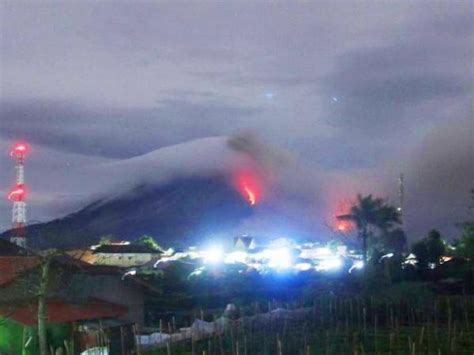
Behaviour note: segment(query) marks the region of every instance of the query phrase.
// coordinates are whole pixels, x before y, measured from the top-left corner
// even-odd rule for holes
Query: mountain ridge
[[[144,234],[154,235],[158,243],[166,247],[198,242],[211,236],[231,230],[246,218],[252,216],[252,207],[236,190],[224,175],[218,175],[211,177],[191,177],[178,179],[158,186],[139,185],[111,199],[105,198],[96,200],[78,211],[52,221],[26,226],[25,233],[30,248],[72,248],[85,247],[98,242],[102,235],[112,235],[118,239],[133,241]],[[0,237],[8,237],[13,231],[9,230],[2,233]]]

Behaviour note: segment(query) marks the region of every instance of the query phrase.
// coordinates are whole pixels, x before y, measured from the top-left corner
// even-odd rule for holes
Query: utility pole
[[[405,191],[404,182],[404,174],[402,173],[399,175],[398,182],[399,205],[397,208],[398,213],[399,211],[401,221],[403,222],[404,204],[404,195]]]

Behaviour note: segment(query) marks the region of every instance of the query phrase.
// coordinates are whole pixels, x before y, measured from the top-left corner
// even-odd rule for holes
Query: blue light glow
[[[269,249],[264,252],[265,256],[269,259],[268,264],[269,267],[272,268],[280,269],[284,269],[288,268],[292,266],[291,254],[287,248],[281,248],[277,249]]]
[[[224,253],[223,249],[219,246],[215,246],[203,252],[203,256],[205,264],[206,263],[215,264],[219,263],[223,260],[224,254]]]
[[[275,96],[276,95],[272,92],[266,92],[265,94],[265,98],[268,100],[273,100],[273,99]]]

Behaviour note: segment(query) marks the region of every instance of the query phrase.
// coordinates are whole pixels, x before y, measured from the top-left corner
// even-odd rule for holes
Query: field
[[[314,299],[311,305],[270,303],[265,305],[256,304],[239,310],[240,314],[233,320],[223,333],[210,336],[203,339],[169,344],[160,348],[150,349],[140,349],[143,354],[230,354],[234,355],[251,354],[474,354],[474,296],[439,296],[422,300],[401,299],[396,302],[374,298],[325,296]],[[218,316],[202,311],[202,317],[209,320]]]

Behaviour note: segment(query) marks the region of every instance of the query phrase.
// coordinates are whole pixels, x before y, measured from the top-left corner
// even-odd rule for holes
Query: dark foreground
[[[224,331],[207,336],[200,336],[200,340],[164,344],[153,349],[140,349],[145,354],[309,354],[474,354],[474,296],[441,296],[421,302],[414,302],[407,300],[396,303],[371,299],[340,297],[333,296],[316,299],[310,307],[301,308],[296,305],[283,305],[272,312],[257,306],[240,310],[241,314],[235,317]],[[205,319],[211,320],[212,316],[204,314]],[[265,305],[271,309],[277,305]]]

